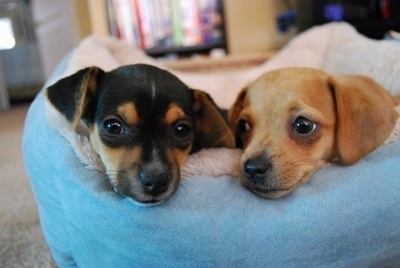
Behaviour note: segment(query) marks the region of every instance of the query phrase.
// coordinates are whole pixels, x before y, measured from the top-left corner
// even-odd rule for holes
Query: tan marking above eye
[[[185,114],[182,109],[177,106],[176,104],[172,103],[169,107],[166,113],[165,118],[165,122],[168,124],[172,124],[178,120],[179,119],[183,118],[185,115]]]
[[[126,123],[130,125],[134,125],[138,123],[139,122],[139,118],[137,110],[135,105],[133,102],[129,102],[124,104],[119,107],[118,106],[118,111],[119,115],[123,118]]]

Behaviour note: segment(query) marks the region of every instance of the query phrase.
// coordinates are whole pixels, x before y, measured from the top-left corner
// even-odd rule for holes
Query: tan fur
[[[356,162],[365,155],[373,150],[384,141],[392,130],[398,115],[394,110],[396,103],[393,97],[388,94],[382,87],[373,80],[367,77],[357,76],[331,76],[330,81],[333,86],[337,105],[337,111],[341,119],[338,125],[338,133],[337,137],[339,162],[346,164],[351,164]]]
[[[170,152],[169,156],[171,160],[172,161],[178,164],[180,170],[183,169],[183,168],[191,149],[191,146],[185,150],[174,149]]]
[[[77,129],[79,126],[80,120],[81,120],[80,116],[83,112],[86,106],[88,100],[87,99],[92,97],[94,95],[97,85],[96,77],[100,70],[100,69],[96,67],[92,67],[82,79],[80,86],[80,94],[76,94],[76,111],[74,119],[71,121],[71,125],[73,129]]]
[[[123,104],[122,106],[118,107],[118,112],[127,124],[134,125],[138,124],[139,120],[139,116],[137,112],[135,104],[132,102],[128,102],[130,103]]]
[[[124,156],[128,154],[130,161],[135,162],[135,160],[139,159],[140,152],[136,151],[132,154],[131,152],[127,152],[126,148],[111,148],[107,146],[101,141],[99,131],[96,125],[94,125],[93,130],[90,135],[90,140],[94,149],[99,155],[102,161],[106,168],[107,172],[113,173],[114,172],[116,173],[120,168],[120,166],[124,159]]]
[[[263,181],[256,183],[249,181],[243,176],[244,183],[255,193],[266,198],[275,198],[287,194],[301,184],[307,181],[314,172],[330,161],[336,160],[341,164],[353,164],[384,142],[391,132],[395,124],[398,115],[394,108],[395,104],[394,100],[382,87],[372,80],[366,77],[356,76],[333,76],[318,70],[306,68],[285,68],[265,74],[242,90],[229,113],[229,121],[232,131],[236,132],[238,121],[244,119],[251,125],[251,131],[242,136],[244,151],[241,159],[242,173],[247,160],[262,155],[272,164],[267,178]],[[317,129],[308,136],[299,136],[293,129],[293,122],[299,115],[317,123]]]
[[[180,108],[175,104],[173,103],[169,105],[169,108],[165,116],[165,121],[166,123],[171,125],[177,121],[179,119],[184,117],[185,115],[181,108]]]

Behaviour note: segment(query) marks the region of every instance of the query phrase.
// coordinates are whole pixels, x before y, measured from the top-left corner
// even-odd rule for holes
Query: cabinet
[[[9,100],[7,89],[7,86],[5,80],[4,69],[1,57],[0,55],[0,112],[8,109],[10,105]]]
[[[34,25],[32,17],[31,6],[29,1],[17,0],[2,0],[0,3],[0,78],[0,99],[0,106],[6,107],[8,102],[8,98],[22,100],[30,97],[39,91],[44,81],[40,58],[38,54],[39,49],[37,41],[35,37]]]
[[[77,16],[75,10],[75,5],[73,1],[69,0],[60,0],[56,1],[52,0],[32,0],[32,9],[36,35],[39,46],[39,51],[43,69],[44,75],[46,78],[50,76],[60,59],[68,53],[79,41],[79,33],[77,21]]]

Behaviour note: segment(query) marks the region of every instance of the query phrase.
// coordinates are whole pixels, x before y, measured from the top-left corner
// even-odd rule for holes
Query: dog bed
[[[311,179],[288,196],[275,200],[268,200],[257,197],[242,186],[237,178],[239,150],[217,149],[204,150],[189,157],[182,183],[176,194],[162,205],[148,207],[139,206],[113,192],[106,176],[87,155],[85,140],[54,122],[42,91],[32,103],[27,116],[23,139],[23,152],[25,165],[37,203],[43,232],[56,263],[61,267],[309,267],[397,266],[400,262],[400,153],[399,131],[395,133],[387,143],[352,166],[328,166],[314,174]],[[360,35],[348,24],[334,23],[311,29],[295,38],[274,58],[260,66],[238,72],[199,74],[172,71],[190,86],[209,92],[221,107],[229,107],[242,87],[265,71],[286,66],[304,66],[324,69],[330,72],[369,74],[393,93],[400,94],[400,64],[393,55],[400,55],[400,45],[394,42],[370,40]],[[142,62],[166,68],[125,43],[109,38],[92,36],[85,40],[60,63],[45,87],[62,77],[70,74],[81,68],[94,65],[108,71],[120,65]]]

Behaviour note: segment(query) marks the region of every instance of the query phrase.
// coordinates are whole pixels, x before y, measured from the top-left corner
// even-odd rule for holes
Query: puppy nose
[[[145,192],[153,196],[156,196],[163,193],[168,189],[170,178],[169,174],[165,172],[155,171],[140,171],[139,174],[140,181]]]
[[[245,175],[247,179],[256,184],[261,183],[266,177],[268,173],[272,166],[270,161],[264,157],[257,157],[250,159],[246,160],[246,161],[244,165],[244,175]]]

